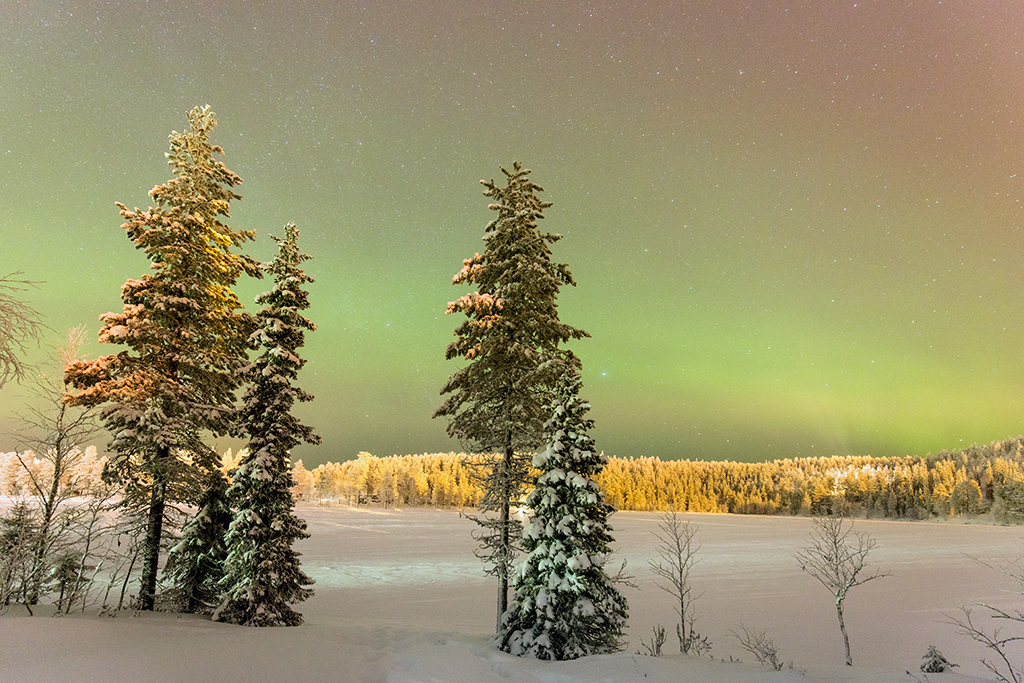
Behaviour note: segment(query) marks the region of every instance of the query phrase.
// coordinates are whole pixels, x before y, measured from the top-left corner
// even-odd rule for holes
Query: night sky
[[[570,346],[581,358],[598,448],[610,455],[743,460],[840,454],[918,455],[1024,433],[1024,281],[1024,3],[977,0],[899,2],[676,0],[657,2],[337,2],[12,0],[0,15],[0,271],[21,270],[40,285],[25,295],[51,329],[46,344],[76,324],[90,329],[89,357],[120,350],[95,343],[99,314],[120,308],[120,284],[147,272],[147,263],[123,233],[114,201],[146,208],[149,189],[171,177],[164,158],[169,132],[185,128],[190,107],[211,104],[226,164],[243,178],[229,224],[260,234],[250,254],[268,260],[286,221],[296,221],[313,278],[311,316],[320,328],[308,338],[300,385],[317,396],[300,414],[325,438],[322,446],[295,449],[308,465],[351,457],[462,450],[432,415],[457,361],[443,360],[459,316],[444,316],[446,304],[468,290],[450,285],[463,260],[483,248],[482,231],[492,216],[477,180],[501,177],[499,166],[522,160],[553,203],[542,228],[565,235],[553,254],[578,280],[560,296],[561,320],[593,335]],[[0,391],[0,414],[19,411],[25,392],[10,384]],[[249,281],[237,288],[246,304],[269,285]],[[6,419],[0,449],[16,446]]]

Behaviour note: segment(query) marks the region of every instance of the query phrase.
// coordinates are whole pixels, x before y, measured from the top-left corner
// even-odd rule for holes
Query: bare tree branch
[[[31,281],[20,279],[21,272],[17,271],[0,277],[0,387],[12,380],[19,382],[24,379],[28,368],[23,358],[31,341],[38,341],[44,327],[39,321],[39,313],[23,301],[22,293],[36,284]]]
[[[1019,665],[1015,666],[1011,661],[1006,646],[1011,643],[1024,640],[1024,636],[1002,636],[1002,629],[996,628],[989,632],[981,626],[974,623],[972,610],[966,607],[961,607],[963,617],[950,617],[948,623],[957,626],[957,633],[967,636],[994,652],[1005,671],[1001,668],[999,664],[983,658],[980,662],[1001,681],[1005,683],[1022,683],[1024,679],[1024,669]],[[1024,621],[1019,617],[1004,617],[1016,621]],[[993,609],[986,605],[981,605],[989,609]]]
[[[962,617],[947,617],[947,623],[957,627],[957,633],[968,636],[994,653],[998,661],[991,661],[983,658],[981,662],[987,668],[1003,683],[1024,683],[1024,666],[1013,662],[1008,646],[1014,643],[1024,642],[1024,635],[1003,635],[1003,628],[999,625],[987,631],[982,625],[975,623],[972,610],[966,607],[961,607]],[[1018,585],[1018,592],[1024,593],[1024,570],[1019,561],[1011,563],[1008,567],[999,568],[980,560],[975,559],[979,564],[1011,578]],[[987,610],[989,618],[1022,624],[1024,620],[1024,612],[1017,610],[1011,612],[979,601],[977,605]]]

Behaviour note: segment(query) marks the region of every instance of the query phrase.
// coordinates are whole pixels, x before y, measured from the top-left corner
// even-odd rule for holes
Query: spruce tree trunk
[[[513,472],[511,433],[510,429],[506,434],[505,445],[501,467],[502,469],[499,517],[500,541],[502,552],[502,558],[498,568],[498,602],[496,634],[501,635],[502,617],[508,608],[509,564],[511,556],[510,521],[510,500],[512,485],[510,478]]]
[[[160,447],[156,456],[157,465],[154,469],[154,477],[151,489],[149,510],[143,556],[143,564],[138,607],[142,610],[153,611],[155,606],[155,597],[166,497],[166,475],[161,464],[171,456],[167,447]]]

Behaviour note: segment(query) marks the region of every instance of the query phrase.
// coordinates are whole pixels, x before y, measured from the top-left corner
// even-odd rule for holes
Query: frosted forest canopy
[[[663,511],[673,508],[679,511],[748,514],[788,514],[817,515],[843,510],[853,515],[899,519],[947,518],[953,516],[986,516],[1000,523],[1024,522],[1024,436],[956,451],[945,451],[934,455],[884,458],[861,456],[788,459],[755,463],[611,457],[596,478],[611,505],[622,511]],[[310,470],[298,462],[294,470],[296,494],[304,500],[387,506],[476,507],[482,492],[465,463],[474,456],[456,453],[377,457],[363,452],[356,459],[338,463],[326,463]]]

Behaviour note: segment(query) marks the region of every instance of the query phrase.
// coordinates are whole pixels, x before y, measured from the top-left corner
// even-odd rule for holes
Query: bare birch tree
[[[798,552],[796,558],[802,569],[828,589],[834,597],[840,629],[844,640],[846,666],[852,666],[852,660],[849,639],[844,619],[844,603],[850,589],[875,579],[889,576],[890,572],[878,570],[869,574],[862,574],[867,566],[867,556],[876,545],[876,541],[867,534],[853,531],[853,522],[842,516],[814,517],[809,546]]]
[[[694,629],[695,616],[694,603],[700,596],[693,595],[690,580],[690,570],[700,561],[697,555],[702,546],[694,540],[698,526],[681,521],[674,509],[662,515],[655,537],[660,541],[656,549],[660,559],[649,560],[649,568],[659,578],[655,580],[657,586],[673,597],[679,620],[676,629],[681,654],[705,654],[711,646],[706,637],[700,636]]]

